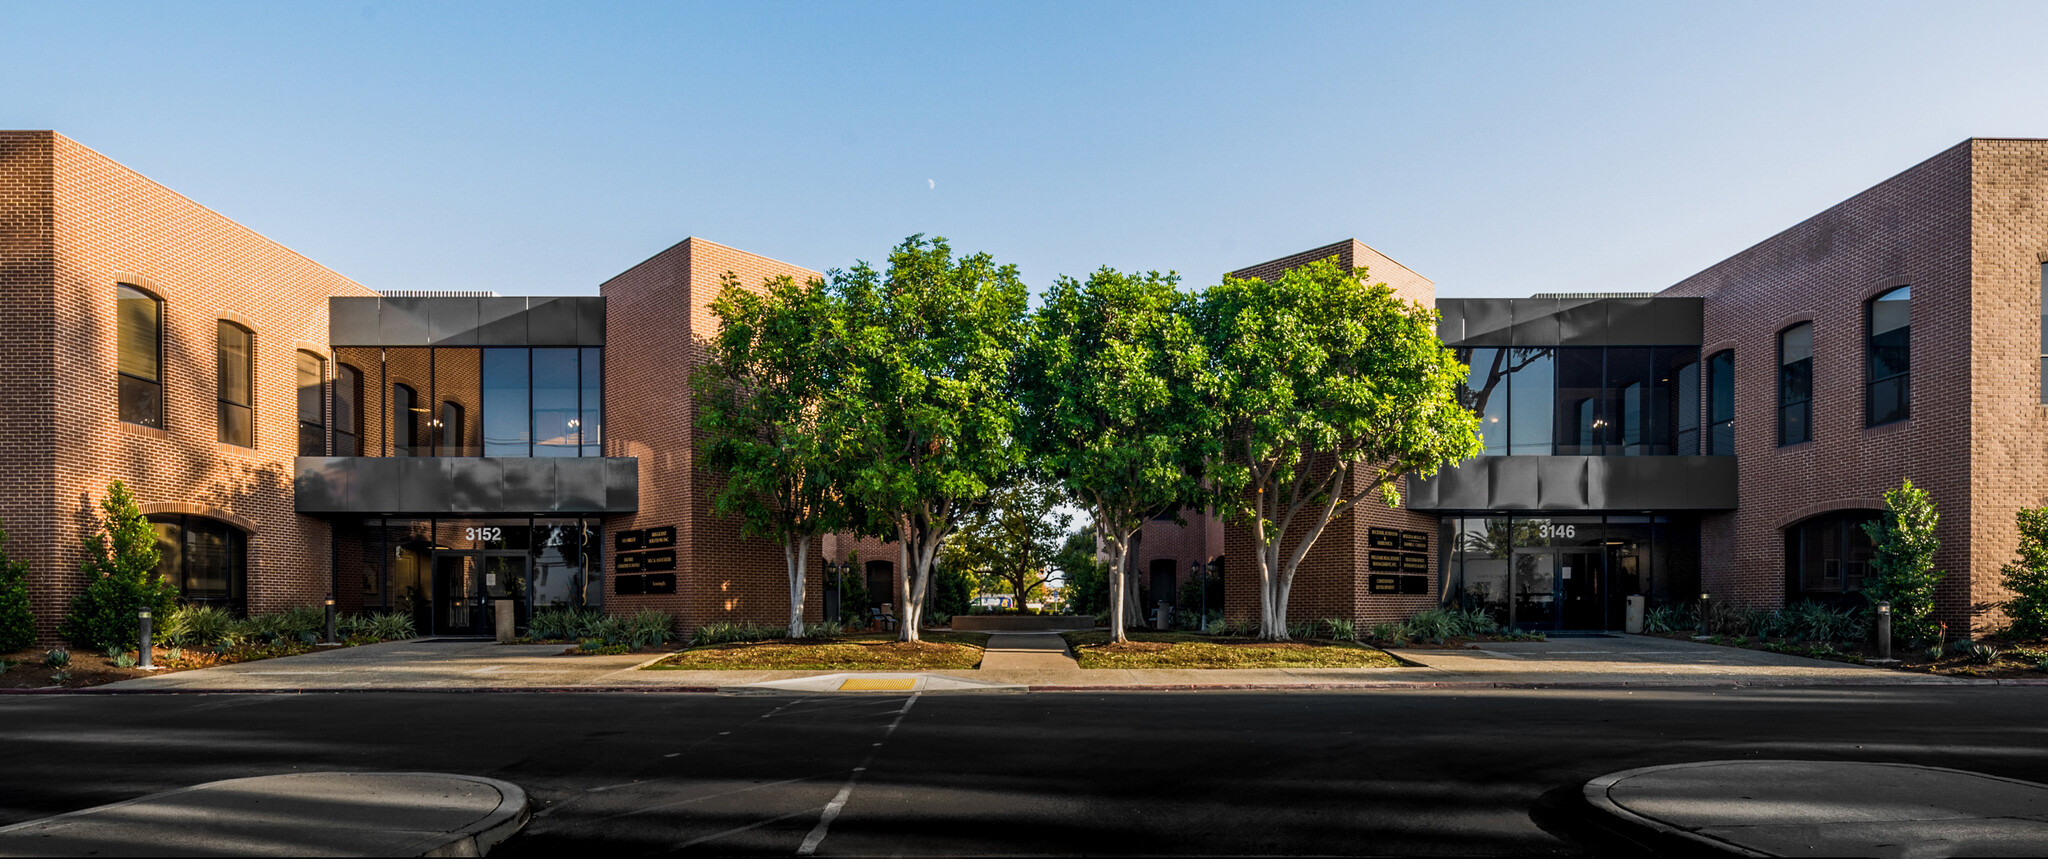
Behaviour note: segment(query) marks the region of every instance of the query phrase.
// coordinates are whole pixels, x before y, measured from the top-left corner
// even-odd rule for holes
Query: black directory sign
[[[1412,530],[1401,530],[1400,535],[1400,548],[1405,551],[1416,552],[1428,552],[1430,539],[1428,532]]]
[[[1400,572],[1403,568],[1403,553],[1388,551],[1370,551],[1368,554],[1369,570],[1379,572]]]
[[[644,552],[639,555],[643,569],[649,572],[657,572],[674,570],[676,566],[676,554],[674,550],[649,551]]]
[[[622,552],[638,550],[644,547],[647,532],[643,530],[623,530],[615,533],[615,550]]]
[[[1369,528],[1369,549],[1401,549],[1402,532],[1397,529],[1377,528]]]
[[[639,573],[645,571],[645,559],[643,553],[629,552],[616,555],[615,568],[616,573]]]
[[[672,572],[662,574],[653,574],[637,577],[643,580],[643,593],[650,594],[675,594],[677,585],[676,577]]]
[[[1411,573],[1428,573],[1430,569],[1429,555],[1418,553],[1403,553],[1401,557],[1401,571]]]
[[[1405,577],[1394,575],[1382,575],[1376,574],[1369,576],[1369,589],[1371,594],[1401,594],[1400,579]]]
[[[646,576],[634,575],[622,575],[613,577],[614,587],[614,593],[618,595],[634,595],[646,593]]]
[[[1419,575],[1405,575],[1400,577],[1401,581],[1401,594],[1425,595],[1429,593],[1427,576]]]
[[[674,547],[676,539],[676,528],[672,526],[646,528],[644,532],[644,547],[650,549]]]
[[[1428,593],[1428,576],[1374,574],[1369,576],[1369,593],[1376,595],[1412,595]]]

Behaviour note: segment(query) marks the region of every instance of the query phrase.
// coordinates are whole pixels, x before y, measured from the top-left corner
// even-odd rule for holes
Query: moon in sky
[[[931,189],[935,189],[935,180],[928,179],[928,187]]]

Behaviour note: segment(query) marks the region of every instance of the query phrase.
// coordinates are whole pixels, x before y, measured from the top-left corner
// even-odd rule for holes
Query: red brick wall
[[[2048,191],[2040,172],[2048,147],[2039,141],[1966,141],[1673,286],[1663,294],[1705,298],[1705,356],[1734,347],[1739,509],[1702,522],[1702,588],[1752,606],[1781,606],[1788,588],[1783,529],[1828,510],[1880,507],[1882,493],[1908,478],[1929,491],[1940,512],[1938,566],[1951,572],[1939,593],[1940,614],[1954,626],[1987,626],[1986,613],[1970,605],[2012,550],[2012,510],[2021,503],[2041,503],[2043,435],[2036,377],[2039,340],[2035,254],[2044,247],[2041,217],[2020,202]],[[1865,427],[1865,301],[1901,284],[1911,286],[1911,418],[1885,427]],[[1781,448],[1776,438],[1776,335],[1802,320],[1814,323],[1813,441]],[[1987,144],[1998,152],[1993,169],[1980,162]]]
[[[735,273],[750,288],[758,288],[765,278],[787,275],[802,280],[821,276],[816,272],[691,237],[604,283],[599,290],[607,299],[607,413],[610,426],[606,455],[639,457],[641,507],[637,514],[606,519],[607,544],[619,530],[671,525],[678,529],[678,591],[677,595],[607,596],[608,610],[621,613],[651,607],[676,613],[686,629],[712,622],[749,621],[781,624],[788,620],[788,591],[783,547],[772,540],[742,535],[740,521],[711,511],[718,478],[698,467],[692,377],[718,324],[711,310],[726,272]],[[814,544],[807,575],[806,617],[822,619],[821,560]],[[606,552],[608,581],[616,553]]]
[[[0,442],[12,478],[0,493],[0,512],[12,535],[9,554],[32,564],[32,594],[42,632],[52,638],[71,597],[82,585],[83,536],[94,526],[97,504],[110,480],[125,480],[148,510],[210,510],[255,529],[249,541],[249,609],[255,613],[319,601],[330,583],[327,524],[293,513],[290,483],[297,442],[296,349],[326,355],[326,297],[373,292],[53,132],[0,132],[0,216],[8,220],[0,272],[8,344],[0,355],[0,396],[8,418],[29,425]],[[156,430],[118,421],[114,289],[119,281],[138,286],[164,299],[164,429]],[[215,322],[226,317],[255,330],[254,449],[217,443]]]

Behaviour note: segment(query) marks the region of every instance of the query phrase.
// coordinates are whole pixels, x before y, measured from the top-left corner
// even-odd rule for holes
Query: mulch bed
[[[712,645],[686,650],[648,668],[680,670],[776,670],[891,671],[962,670],[979,667],[988,635],[983,633],[930,631],[923,631],[921,642],[900,642],[890,633],[848,636],[826,639],[780,639]]]
[[[1402,663],[1395,657],[1371,646],[1348,642],[1309,640],[1274,642],[1249,638],[1210,636],[1197,633],[1128,631],[1126,643],[1112,644],[1106,631],[1080,631],[1061,633],[1075,651],[1082,669],[1175,669],[1399,667]]]

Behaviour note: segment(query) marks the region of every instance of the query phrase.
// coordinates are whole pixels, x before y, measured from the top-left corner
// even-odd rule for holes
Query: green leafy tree
[[[1106,550],[1111,639],[1125,642],[1127,626],[1139,615],[1128,570],[1133,545],[1144,523],[1200,499],[1203,462],[1217,453],[1217,422],[1207,394],[1208,354],[1191,318],[1191,300],[1177,289],[1177,277],[1156,272],[1134,274],[1103,267],[1083,282],[1063,276],[1044,297],[1020,382],[1021,398],[1030,417],[1023,433],[1038,469],[1058,484],[1090,514],[1097,539]],[[1073,600],[1075,607],[1090,605],[1084,595]]]
[[[66,621],[66,634],[77,645],[96,649],[137,647],[139,633],[137,611],[144,606],[150,608],[154,618],[168,618],[179,594],[175,585],[159,577],[155,571],[160,559],[155,532],[125,484],[114,480],[101,504],[100,532],[86,537],[87,560],[81,565],[88,580],[87,588],[73,599]]]
[[[1286,640],[1288,599],[1299,564],[1329,525],[1375,493],[1389,506],[1399,505],[1398,480],[1407,473],[1432,474],[1440,467],[1481,453],[1477,416],[1459,403],[1459,387],[1468,371],[1435,335],[1435,310],[1398,299],[1385,284],[1368,283],[1366,269],[1345,270],[1330,258],[1287,271],[1275,280],[1226,278],[1202,297],[1201,324],[1217,383],[1224,452],[1211,471],[1219,507],[1250,526],[1261,602],[1261,638]]]
[[[1946,573],[1934,569],[1934,556],[1940,544],[1934,533],[1940,517],[1929,495],[1908,479],[1897,489],[1885,492],[1886,515],[1861,526],[1874,543],[1870,574],[1863,581],[1862,595],[1873,605],[1883,601],[1891,604],[1893,638],[1916,644],[1940,639],[1939,624],[1935,617],[1935,589]]]
[[[1093,526],[1068,535],[1060,550],[1053,558],[1052,565],[1060,574],[1060,596],[1066,613],[1077,615],[1094,615],[1103,613],[1108,609],[1110,600],[1109,570],[1097,557]]]
[[[949,549],[964,569],[984,570],[985,591],[999,587],[1014,596],[1016,608],[1023,609],[1032,594],[1044,589],[1047,583],[1044,573],[1061,547],[1072,521],[1070,516],[1059,511],[1062,498],[1052,486],[1026,480],[998,488],[992,494],[990,503],[969,513]]]
[[[935,601],[933,610],[936,614],[959,615],[968,613],[974,596],[974,580],[971,572],[956,566],[942,564],[936,574],[936,588],[932,596]]]
[[[760,290],[748,290],[733,273],[725,274],[721,293],[711,306],[721,325],[708,347],[707,360],[695,377],[699,427],[707,434],[702,448],[707,468],[720,478],[713,505],[720,513],[739,517],[747,534],[775,540],[784,548],[789,599],[788,635],[802,637],[808,551],[817,537],[842,523],[844,514],[835,485],[824,397],[835,383],[837,302],[817,279],[801,284],[786,276],[766,279]]]
[[[26,649],[36,642],[35,622],[27,585],[28,564],[9,559],[4,550],[7,537],[5,530],[0,528],[0,653]]]
[[[858,532],[898,542],[903,576],[896,595],[902,641],[917,641],[931,575],[944,544],[968,515],[1023,466],[1023,449],[1013,440],[1019,415],[1012,389],[1016,362],[1025,334],[1028,293],[1014,266],[997,264],[985,253],[955,259],[945,240],[912,236],[892,251],[885,274],[862,262],[849,271],[832,272],[831,290],[845,306],[843,382],[834,386],[830,405],[837,428],[833,453],[846,466],[838,486],[858,515],[852,520]]]
[[[2017,513],[2017,524],[2020,536],[2017,559],[2002,566],[2003,586],[2013,594],[2013,598],[2000,604],[2011,622],[2006,634],[2019,639],[2048,638],[2048,508],[2022,508]]]
[[[840,574],[841,600],[841,616],[851,621],[853,625],[864,627],[869,621],[869,611],[874,605],[866,585],[865,575],[857,553],[849,553],[844,572]]]

